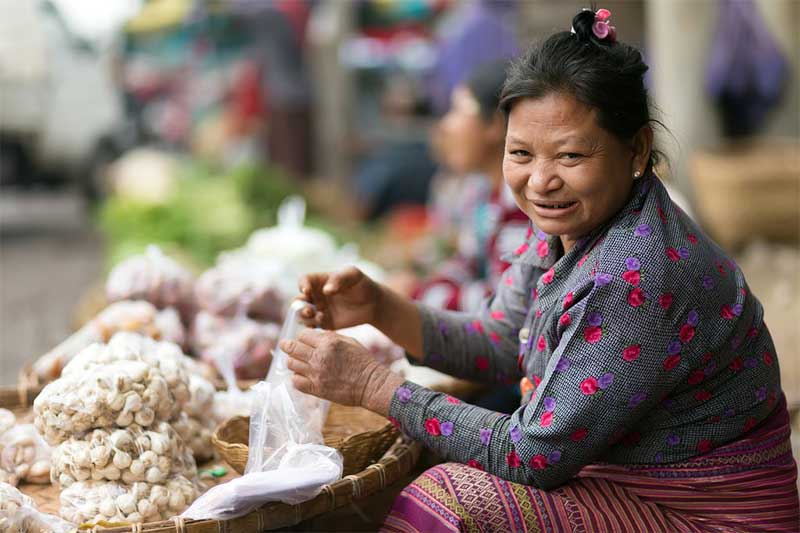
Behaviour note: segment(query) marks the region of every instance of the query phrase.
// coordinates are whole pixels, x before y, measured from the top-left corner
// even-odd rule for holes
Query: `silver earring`
[[[633,176],[635,180],[640,178],[642,174],[639,170],[635,171]]]

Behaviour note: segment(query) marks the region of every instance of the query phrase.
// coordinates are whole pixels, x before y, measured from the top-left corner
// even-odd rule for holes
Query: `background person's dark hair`
[[[609,38],[601,40],[592,33],[595,11],[586,9],[576,14],[572,23],[575,33],[568,31],[556,33],[538,45],[534,45],[510,66],[499,105],[507,117],[516,102],[523,98],[540,98],[552,93],[567,93],[586,105],[596,109],[599,125],[624,142],[630,141],[642,126],[657,124],[663,128],[663,124],[652,117],[647,90],[644,84],[644,75],[648,68],[637,49],[622,42],[612,42]],[[664,157],[660,151],[653,149],[645,172],[649,171]]]
[[[485,122],[490,122],[498,111],[501,93],[506,79],[507,72],[509,65],[509,61],[493,61],[479,66],[468,76],[463,85],[467,87],[479,104],[480,108],[480,113]]]

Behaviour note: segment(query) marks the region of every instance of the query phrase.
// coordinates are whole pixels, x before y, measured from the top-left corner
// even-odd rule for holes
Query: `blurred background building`
[[[289,193],[302,193],[309,201],[309,219],[343,240],[359,242],[368,256],[392,269],[420,252],[412,242],[429,227],[425,209],[432,183],[444,172],[435,151],[435,123],[448,107],[452,89],[482,62],[513,57],[534,41],[564,28],[585,1],[529,0],[0,0],[0,382],[12,385],[22,366],[64,338],[109,266],[154,241],[199,269],[211,263],[220,251],[240,245],[255,228],[274,224],[278,205]],[[621,39],[640,47],[650,65],[649,88],[667,130],[657,133],[670,162],[660,173],[683,203],[718,241],[734,254],[762,302],[780,354],[785,389],[795,410],[800,406],[800,169],[799,1],[791,0],[607,0]]]

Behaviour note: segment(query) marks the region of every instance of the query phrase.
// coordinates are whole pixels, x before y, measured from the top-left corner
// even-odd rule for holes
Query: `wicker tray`
[[[120,527],[108,527],[96,526],[84,531],[115,533],[157,532],[161,533],[174,532],[181,533],[254,532],[288,527],[342,507],[354,501],[376,494],[406,475],[414,468],[420,456],[422,445],[402,437],[398,438],[393,426],[389,425],[393,432],[389,447],[375,457],[377,461],[352,474],[345,473],[342,479],[325,487],[315,498],[297,505],[270,503],[240,518],[228,520],[184,520],[176,517],[171,520]],[[0,387],[0,407],[13,410],[19,414],[29,414],[29,409],[39,390],[21,387]],[[55,486],[22,484],[19,488],[37,502],[39,509],[45,512],[57,513],[59,491]],[[351,435],[347,435],[347,430],[336,425],[343,422],[349,408],[332,406],[326,430],[330,429],[343,442],[355,443],[364,433],[352,434],[357,428],[350,430]],[[382,428],[375,432],[385,440],[387,434]],[[223,481],[236,476],[228,475]]]
[[[342,453],[344,461],[344,475],[350,475],[360,471],[380,457],[398,437],[398,430],[383,417],[362,408],[332,404],[323,431],[325,444],[335,448]],[[212,443],[223,459],[241,474],[246,466],[248,454],[249,418],[243,417],[233,417],[218,427],[212,437]]]

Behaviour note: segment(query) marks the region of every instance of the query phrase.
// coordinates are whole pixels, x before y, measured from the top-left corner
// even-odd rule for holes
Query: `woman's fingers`
[[[313,347],[299,339],[297,340],[282,340],[279,347],[290,356],[290,359],[298,359],[302,361],[310,361],[313,355]],[[307,332],[311,330],[303,330]]]
[[[348,288],[356,284],[363,275],[360,270],[353,266],[351,266],[331,275],[327,281],[323,286],[322,290],[325,295],[332,295],[340,291]]]
[[[299,359],[293,358],[289,358],[287,362],[287,366],[290,370],[296,374],[308,377],[312,370],[312,366],[305,361]]]
[[[299,333],[297,338],[295,342],[301,343],[306,345],[312,349],[319,347],[322,342],[324,338],[328,333],[309,329],[304,329]]]
[[[308,394],[313,394],[315,393],[312,381],[308,378],[302,375],[294,373],[291,377],[292,383],[295,388],[299,391]]]

